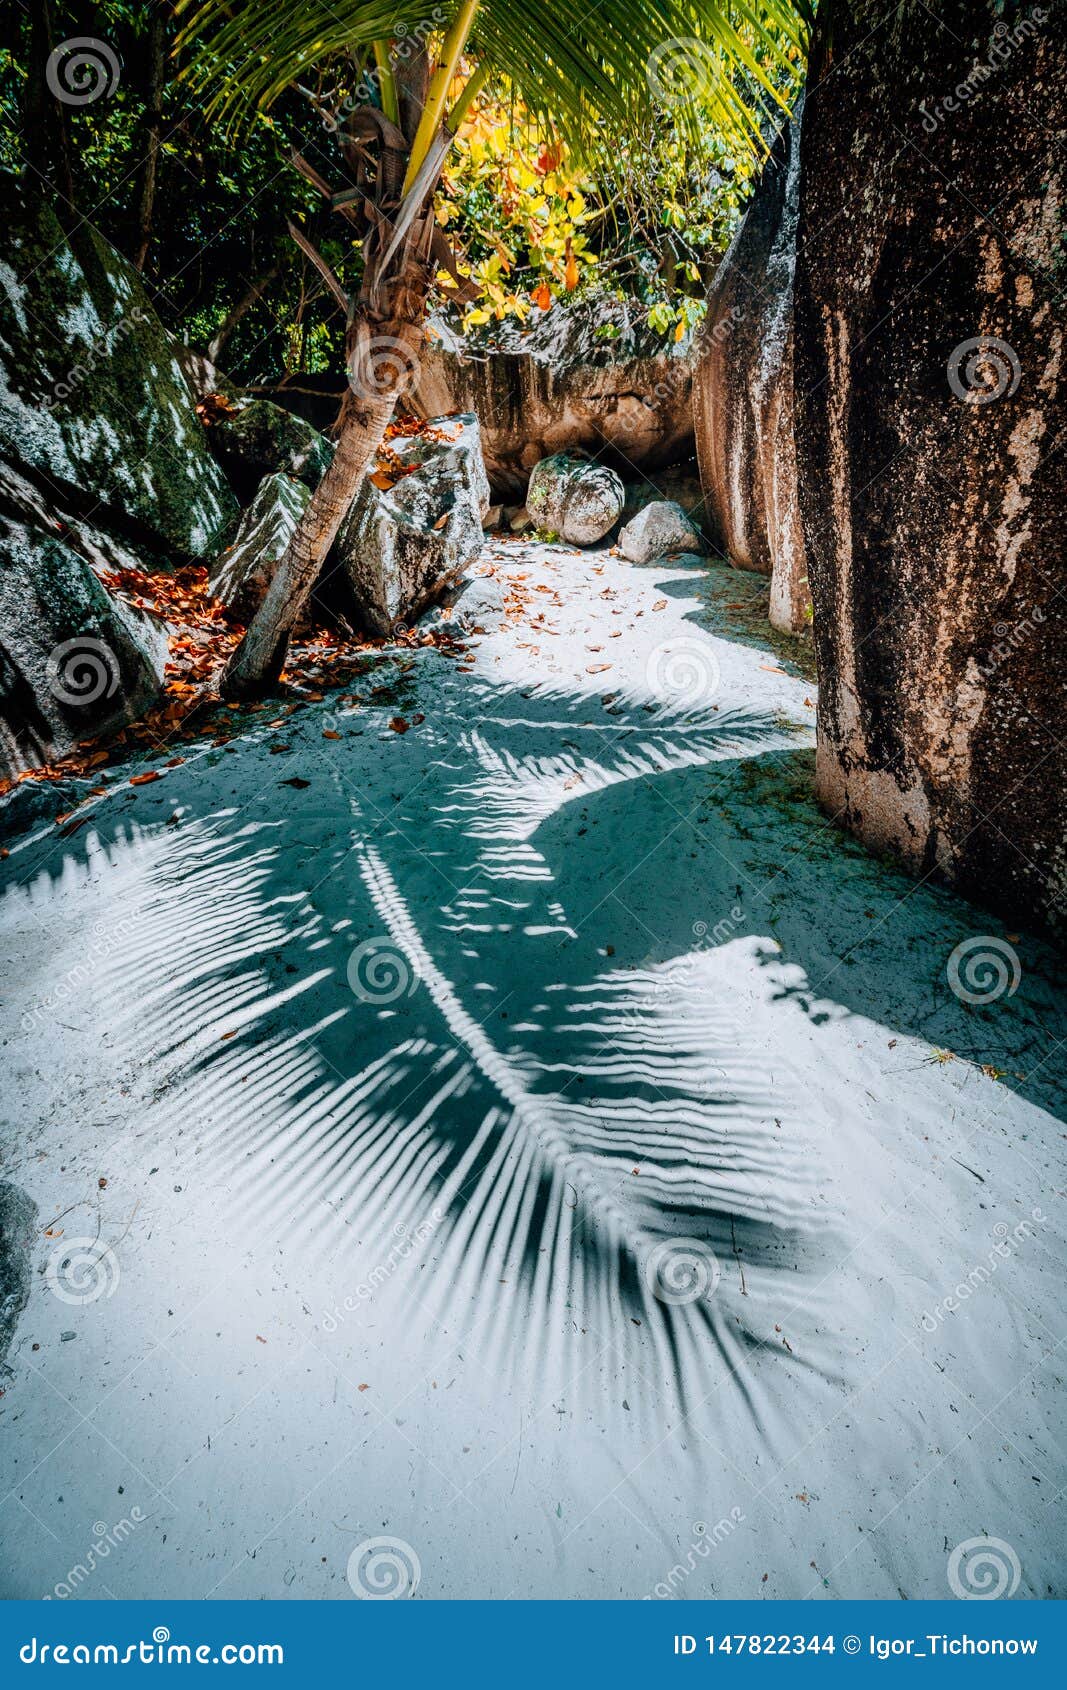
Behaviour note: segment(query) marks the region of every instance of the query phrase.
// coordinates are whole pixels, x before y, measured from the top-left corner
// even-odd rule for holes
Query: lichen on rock
[[[100,526],[115,526],[172,562],[203,554],[236,507],[224,477],[207,451],[185,375],[136,271],[85,222],[65,234],[53,211],[16,178],[0,170],[0,210],[6,226],[9,260],[0,276],[0,456],[82,510],[94,510]]]

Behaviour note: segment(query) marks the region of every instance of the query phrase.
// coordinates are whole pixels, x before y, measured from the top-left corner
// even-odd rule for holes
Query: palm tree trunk
[[[396,405],[396,391],[367,399],[347,395],[336,453],[306,509],[260,607],[228,665],[222,681],[222,696],[230,698],[251,697],[275,684],[282,672],[291,633],[301,614],[344,517],[383,438]]]

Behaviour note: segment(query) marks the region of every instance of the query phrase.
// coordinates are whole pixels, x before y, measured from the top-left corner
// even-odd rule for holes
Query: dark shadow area
[[[841,1377],[836,1341],[813,1299],[803,1360],[783,1352],[766,1293],[777,1282],[795,1299],[839,1257],[848,1219],[828,1202],[809,1102],[767,1063],[727,982],[710,987],[702,969],[721,950],[800,977],[774,988],[783,1016],[801,1008],[816,1026],[841,1009],[993,1065],[1031,1102],[1053,1107],[1055,1003],[1041,946],[1029,947],[1019,993],[979,1015],[951,995],[944,961],[977,914],[954,897],[896,875],[832,829],[810,799],[810,756],[776,717],[721,707],[680,713],[567,688],[493,686],[435,659],[436,715],[384,802],[379,764],[396,751],[379,713],[314,706],[285,723],[286,756],[272,756],[270,730],[169,771],[165,784],[114,794],[70,840],[43,839],[16,864],[39,909],[54,888],[146,852],[152,893],[100,984],[101,1010],[115,1025],[134,1020],[150,1120],[163,1135],[193,1122],[203,1137],[203,1177],[219,1180],[262,1225],[306,1235],[325,1205],[372,1258],[403,1233],[431,1237],[419,1292],[453,1327],[488,1327],[508,1354],[535,1368],[592,1327],[612,1334],[624,1355],[637,1328],[644,1358],[629,1387],[667,1393],[658,1406],[672,1415],[705,1398],[713,1352],[761,1417],[749,1367],[768,1348],[776,1373]]]

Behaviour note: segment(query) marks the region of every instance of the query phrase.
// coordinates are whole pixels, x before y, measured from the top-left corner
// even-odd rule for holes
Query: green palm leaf
[[[532,9],[526,0],[481,0],[472,37],[473,56],[490,72],[509,81],[530,109],[587,156],[614,150],[620,136],[644,132],[663,105],[663,88],[656,85],[658,67],[672,73],[666,100],[695,114],[702,111],[729,140],[745,148],[758,144],[760,118],[768,102],[783,103],[775,82],[788,81],[805,42],[810,9],[805,0],[602,0],[591,8],[587,0],[559,0],[550,8]],[[180,8],[191,15],[181,41],[191,52],[191,76],[212,109],[231,120],[271,105],[286,89],[330,57],[367,50],[380,40],[423,40],[446,29],[458,9],[458,0],[442,0],[431,9],[422,0],[185,0]]]

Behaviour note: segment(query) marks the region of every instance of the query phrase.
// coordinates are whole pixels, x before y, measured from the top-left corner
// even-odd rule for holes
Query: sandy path
[[[835,833],[809,802],[813,685],[727,623],[750,587],[731,573],[511,544],[487,550],[475,653],[461,668],[435,651],[369,676],[350,707],[329,696],[271,730],[262,716],[239,719],[229,748],[203,747],[156,784],[114,792],[71,839],[46,829],[0,864],[6,1025],[5,1176],[38,1205],[32,1297],[17,1326],[0,1404],[0,1513],[9,1597],[52,1592],[97,1544],[85,1596],[349,1596],[348,1556],[366,1538],[400,1539],[425,1596],[942,1596],[952,1548],[979,1535],[1003,1539],[1020,1565],[1019,1595],[1062,1595],[1063,1375],[1063,1013],[1050,952],[944,892],[900,878]],[[1018,989],[985,1005],[959,1001],[945,975],[954,947],[976,936],[1011,945],[1022,966]],[[93,1239],[92,1301],[42,1270]]]

